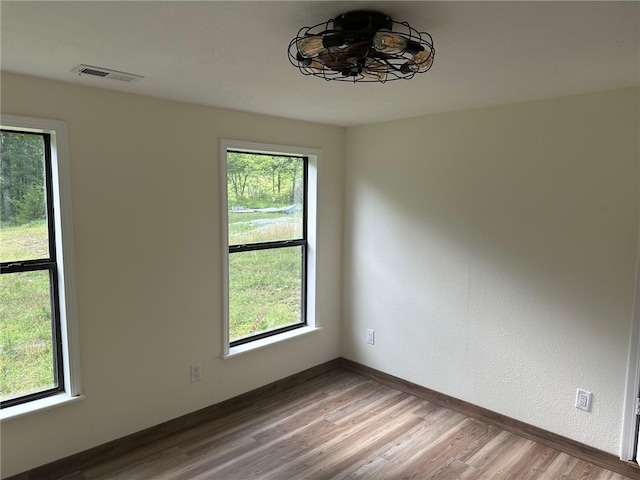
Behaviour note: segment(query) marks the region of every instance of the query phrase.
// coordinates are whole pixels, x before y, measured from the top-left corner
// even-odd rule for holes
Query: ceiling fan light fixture
[[[312,58],[318,55],[322,51],[326,48],[323,43],[323,37],[318,35],[313,36],[308,36],[301,38],[296,41],[296,45],[299,53],[301,57],[308,58]]]
[[[291,63],[305,75],[311,75],[330,80],[357,82],[384,82],[392,80],[413,78],[414,74],[428,71],[432,66],[435,53],[432,36],[425,32],[419,32],[405,22],[396,22],[383,13],[372,11],[360,10],[345,13],[335,18],[311,27],[302,27],[289,45],[288,55]]]
[[[341,35],[335,34],[337,35],[328,35],[324,36],[318,35],[306,36],[297,40],[296,43],[300,55],[306,58],[314,58],[324,51],[330,48],[342,45],[344,41]]]
[[[380,30],[374,34],[372,41],[373,46],[376,51],[382,53],[401,55],[406,52],[414,54],[425,49],[419,43],[406,38],[402,36],[389,31],[384,31]]]
[[[306,59],[309,63],[301,67],[301,69],[304,73],[312,75],[322,71],[323,67],[322,63],[321,63],[316,60]]]
[[[412,59],[414,63],[415,63],[417,67],[419,72],[427,71],[431,68],[433,61],[433,57],[432,53],[424,50],[413,55]]]
[[[376,60],[368,64],[366,69],[364,69],[361,73],[365,78],[372,79],[375,81],[384,82],[386,81],[387,74],[386,67],[382,62]]]

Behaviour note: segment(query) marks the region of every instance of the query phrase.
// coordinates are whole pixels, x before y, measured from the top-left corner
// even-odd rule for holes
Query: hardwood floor
[[[275,395],[259,399],[250,406],[136,449],[109,461],[99,462],[61,478],[70,480],[107,479],[150,479],[157,480],[194,479],[371,479],[437,479],[441,480],[520,479],[577,479],[618,480],[627,478],[526,439],[342,369],[337,369]]]

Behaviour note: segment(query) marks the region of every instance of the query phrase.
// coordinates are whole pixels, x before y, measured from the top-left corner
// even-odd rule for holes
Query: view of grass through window
[[[230,250],[229,259],[229,338],[231,342],[303,322],[302,309],[303,298],[304,252],[304,158],[232,152],[227,153],[228,238]]]
[[[1,136],[0,167],[0,260],[3,269],[0,280],[0,400],[6,400],[55,387],[54,359],[52,335],[51,290],[49,270],[6,271],[25,262],[48,259],[50,255],[46,211],[44,163],[44,144],[42,135],[2,131]]]

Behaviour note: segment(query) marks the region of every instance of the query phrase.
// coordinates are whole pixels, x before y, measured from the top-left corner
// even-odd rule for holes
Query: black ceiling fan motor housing
[[[369,41],[376,32],[381,29],[391,30],[393,23],[392,19],[386,15],[380,12],[363,10],[348,12],[337,17],[333,21],[333,26],[335,30],[342,30],[351,42],[365,41]]]

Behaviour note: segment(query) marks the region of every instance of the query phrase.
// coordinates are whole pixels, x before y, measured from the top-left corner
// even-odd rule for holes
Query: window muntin
[[[56,249],[55,223],[53,207],[52,150],[50,134],[19,131],[1,130],[0,188],[2,195],[0,226],[1,253],[0,258],[0,357],[3,373],[0,385],[1,408],[8,407],[59,393],[64,390],[64,374],[58,287],[59,283]]]
[[[306,324],[307,202],[308,159],[304,157],[227,150],[226,155],[227,207],[228,275],[227,281],[228,291],[228,342],[231,347],[307,325]]]

